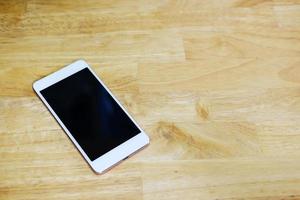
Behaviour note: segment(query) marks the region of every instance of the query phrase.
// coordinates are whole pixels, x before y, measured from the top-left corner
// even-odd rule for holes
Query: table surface
[[[182,1],[124,1],[68,0],[64,1],[22,0],[10,1],[0,0],[0,199],[188,199],[300,199],[300,2],[295,0],[264,0],[246,1],[242,0]],[[103,175],[94,174],[63,131],[32,90],[33,82],[80,58],[87,61],[150,136],[152,142],[148,147]]]

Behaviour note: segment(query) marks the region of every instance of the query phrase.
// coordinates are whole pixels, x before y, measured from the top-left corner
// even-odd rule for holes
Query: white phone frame
[[[33,83],[33,88],[34,90],[63,129],[71,140],[88,163],[91,167],[96,173],[102,173],[109,169],[118,163],[148,144],[149,144],[149,138],[143,130],[125,109],[112,93],[100,79],[96,74],[84,60],[79,60]],[[88,68],[91,72],[109,93],[118,104],[124,111],[128,116],[141,131],[140,133],[133,137],[99,157],[92,162],[87,155],[77,142],[75,139],[54,111],[40,92],[42,90],[70,76],[83,69]]]

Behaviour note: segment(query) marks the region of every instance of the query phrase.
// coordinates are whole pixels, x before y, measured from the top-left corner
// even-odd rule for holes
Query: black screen
[[[92,161],[119,145],[141,132],[137,126],[136,126],[123,110],[91,72],[88,68],[85,68],[80,71],[40,91],[43,96],[78,143]]]

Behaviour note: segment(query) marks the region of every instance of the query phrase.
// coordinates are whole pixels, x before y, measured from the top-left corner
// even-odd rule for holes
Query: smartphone
[[[84,60],[79,60],[33,83],[33,88],[42,101],[91,167],[97,173],[102,173],[145,146],[150,143],[147,135],[130,115],[116,98]]]

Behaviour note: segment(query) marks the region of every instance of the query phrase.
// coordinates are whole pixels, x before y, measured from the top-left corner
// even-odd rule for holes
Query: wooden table
[[[182,1],[124,1],[68,0],[64,1],[22,0],[10,1],[0,0],[0,199],[144,199],[148,200],[157,199],[300,199],[300,2],[295,0],[264,0],[246,1],[242,0]],[[88,62],[151,137],[150,146],[103,175],[95,175],[85,162],[62,130],[32,90],[32,82],[80,58]]]

